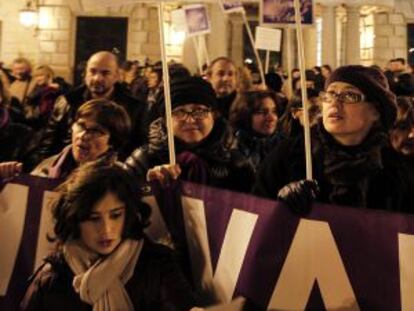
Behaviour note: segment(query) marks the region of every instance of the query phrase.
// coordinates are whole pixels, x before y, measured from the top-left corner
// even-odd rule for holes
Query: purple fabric
[[[208,240],[210,248],[213,272],[216,268],[224,238],[233,209],[254,213],[258,216],[237,281],[234,296],[243,295],[262,307],[267,306],[278,279],[299,223],[300,219],[279,203],[274,201],[257,198],[252,196],[185,182],[184,184],[174,183],[168,188],[153,188],[167,224],[172,230],[172,236],[179,241],[178,247],[186,254],[180,193],[204,201]],[[326,222],[328,223],[352,287],[361,310],[401,310],[398,233],[414,235],[414,216],[362,209],[339,207],[319,204],[315,204],[307,219]],[[11,182],[29,186],[28,206],[22,240],[16,260],[7,295],[0,298],[0,310],[15,310],[25,288],[25,281],[32,271],[36,249],[41,211],[43,192],[54,188],[60,181],[28,176],[21,176]],[[314,283],[307,305],[307,310],[325,310],[318,283]],[[307,267],[302,267],[305,274]],[[187,263],[186,268],[192,266]]]
[[[177,155],[177,162],[180,166],[182,170],[181,177],[184,180],[196,183],[204,184],[208,184],[209,180],[209,168],[206,162],[202,158],[195,154],[188,151],[185,151]]]
[[[414,216],[384,212],[315,204],[311,212],[306,218],[328,222],[330,227],[361,310],[400,310],[400,292],[398,242],[398,233],[414,234]],[[183,193],[191,197],[199,198],[204,201],[212,263],[215,270],[229,219],[234,208],[257,214],[258,219],[250,241],[237,284],[234,296],[243,295],[262,306],[267,306],[284,263],[300,219],[278,202],[203,186],[184,183]],[[320,294],[319,287],[315,284],[308,302],[308,310],[325,310]]]
[[[58,178],[62,177],[62,172],[68,169],[65,164],[68,160],[69,155],[70,157],[70,153],[72,150],[71,145],[69,145],[64,148],[61,153],[49,169],[48,173],[48,177],[51,178]]]

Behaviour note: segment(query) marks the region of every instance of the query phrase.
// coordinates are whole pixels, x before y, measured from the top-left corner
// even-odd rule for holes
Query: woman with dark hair
[[[332,72],[332,69],[330,65],[326,64],[324,64],[321,68],[321,74],[324,78],[325,80],[328,79]]]
[[[124,108],[106,99],[94,99],[83,104],[78,110],[75,117],[75,121],[72,126],[72,144],[67,146],[58,154],[50,157],[42,161],[34,170],[31,174],[52,178],[65,178],[76,168],[81,164],[104,157],[108,159],[116,157],[117,151],[125,144],[131,128],[131,122],[129,117]]]
[[[161,176],[169,170],[175,178],[181,173],[180,177],[185,180],[238,191],[250,191],[254,176],[252,167],[248,162],[234,147],[234,137],[225,119],[216,113],[216,96],[211,84],[199,77],[185,77],[173,79],[171,85],[172,117],[172,125],[178,164],[174,166],[168,165],[169,155],[166,127],[166,121],[164,117],[159,118],[150,124],[149,144],[135,150],[125,162],[126,168],[131,174],[137,177],[140,183],[145,182],[147,174],[151,168],[157,167],[152,172]],[[164,98],[160,97],[161,106],[164,106]]]
[[[395,96],[390,90],[386,78],[383,73],[373,68],[356,65],[338,67],[326,81],[326,92],[321,94],[322,120],[311,131],[313,174],[314,180],[305,180],[304,141],[303,135],[283,141],[269,154],[257,176],[253,192],[260,196],[279,199],[286,203],[292,210],[304,212],[309,211],[310,203],[315,199],[320,202],[364,208],[379,209],[412,213],[412,195],[414,187],[407,177],[407,170],[399,155],[390,147],[388,133],[395,120],[396,112]]]
[[[281,114],[279,104],[276,95],[273,91],[252,91],[243,93],[235,103],[235,110],[230,117],[230,122],[236,130],[235,135],[237,139],[238,150],[248,159],[256,170],[266,155],[283,137],[277,130],[277,125],[278,119]]]
[[[45,264],[32,276],[30,286],[21,305],[23,310],[100,310],[104,311],[115,310],[170,310],[188,311],[194,306],[194,300],[189,286],[178,268],[172,251],[165,247],[154,243],[144,236],[144,228],[149,224],[150,208],[140,201],[141,195],[133,179],[116,163],[108,165],[97,162],[92,162],[78,169],[59,189],[59,198],[53,207],[54,233],[58,251],[45,259]]]

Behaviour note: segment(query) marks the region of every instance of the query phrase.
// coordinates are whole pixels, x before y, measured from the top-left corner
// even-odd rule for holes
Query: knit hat
[[[344,82],[352,85],[358,88],[366,97],[367,102],[372,103],[380,114],[381,118],[381,122],[385,129],[390,129],[394,122],[396,117],[396,96],[391,91],[389,87],[388,82],[384,74],[379,70],[375,68],[362,66],[363,65],[350,65],[337,68],[326,81],[325,86],[325,90],[332,82]]]
[[[181,77],[172,79],[170,87],[172,110],[180,106],[191,103],[196,104],[201,104],[213,109],[217,107],[217,102],[215,93],[210,83],[199,77]],[[163,92],[162,91],[159,99],[162,103],[162,107],[165,105]]]

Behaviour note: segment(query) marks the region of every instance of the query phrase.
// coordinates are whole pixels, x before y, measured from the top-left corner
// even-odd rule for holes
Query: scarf
[[[133,311],[134,307],[124,287],[127,282],[132,276],[143,245],[143,240],[139,241],[128,239],[122,242],[110,255],[103,257],[85,248],[80,241],[76,241],[66,242],[63,247],[63,253],[66,261],[75,275],[73,282],[74,289],[79,295],[81,300],[93,306],[93,311]]]
[[[320,126],[317,137],[323,153],[323,172],[326,179],[333,187],[329,194],[329,202],[336,204],[358,207],[367,207],[367,195],[370,177],[383,168],[381,151],[388,141],[387,135],[380,131],[372,131],[360,145],[356,146],[343,146],[339,144]]]

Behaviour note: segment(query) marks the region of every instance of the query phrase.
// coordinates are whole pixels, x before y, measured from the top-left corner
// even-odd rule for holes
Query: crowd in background
[[[251,66],[238,67],[227,57],[218,57],[201,73],[193,76],[183,64],[169,63],[173,129],[177,164],[169,164],[169,158],[161,62],[141,64],[137,61],[118,62],[116,55],[102,51],[92,55],[86,64],[82,84],[73,86],[55,75],[48,65],[34,67],[24,58],[15,59],[10,68],[0,67],[0,177],[6,179],[22,172],[51,178],[74,179],[84,166],[95,181],[116,176],[128,187],[132,181],[137,189],[147,190],[146,183],[156,180],[164,187],[179,179],[280,200],[296,213],[306,213],[314,200],[342,205],[414,213],[410,203],[414,192],[414,74],[403,58],[392,59],[386,68],[351,65],[334,69],[327,65],[306,70],[305,74],[312,139],[312,156],[314,163],[314,179],[306,181],[303,134],[304,114],[299,69],[294,69],[287,75],[279,68],[265,75],[265,81],[260,81]],[[91,202],[100,210],[99,200],[115,200],[106,193],[116,193],[115,202],[123,196],[115,185],[109,182]],[[158,252],[161,259],[170,256],[149,243],[145,246],[133,242],[134,247],[148,260]],[[178,307],[167,310],[186,310],[195,305],[195,297],[167,296]],[[105,217],[89,208],[86,212],[78,211],[80,224],[89,221],[90,214]],[[57,238],[66,244],[71,238],[61,228],[55,227]],[[59,209],[78,200],[79,190],[74,198],[59,204]],[[90,167],[110,174],[96,177]],[[169,292],[168,283],[157,284],[159,290]],[[69,187],[60,191],[68,198],[73,194]],[[145,302],[125,299],[125,304],[137,305]],[[61,221],[63,214],[55,214],[56,221]],[[147,217],[141,216],[141,230]],[[131,240],[141,240],[142,232]],[[94,189],[88,180],[81,181]],[[154,301],[159,297],[151,291]],[[84,239],[78,234],[74,240]],[[181,281],[181,274],[173,277]],[[180,290],[188,291],[184,284]]]

